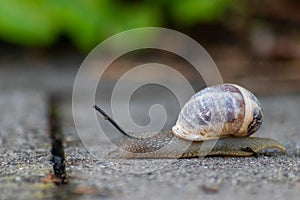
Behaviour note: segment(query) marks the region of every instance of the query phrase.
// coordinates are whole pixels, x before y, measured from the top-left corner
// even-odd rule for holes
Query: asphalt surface
[[[0,105],[1,109],[0,122],[0,192],[0,199],[38,199],[46,197],[53,197],[55,187],[51,184],[43,183],[40,180],[52,171],[52,166],[50,162],[51,157],[49,150],[51,143],[47,129],[47,112],[46,97],[43,93],[29,90],[25,91],[17,90],[12,91],[3,91],[0,96]]]
[[[20,78],[16,84],[11,80],[0,80],[7,84],[1,85],[0,103],[1,107],[0,124],[1,129],[0,136],[0,199],[65,199],[69,198],[84,199],[239,199],[298,199],[300,195],[300,125],[299,120],[300,106],[300,94],[284,94],[260,97],[264,107],[264,122],[256,137],[269,137],[277,140],[287,148],[287,155],[282,155],[272,151],[264,152],[257,157],[236,158],[232,157],[214,157],[186,159],[120,159],[112,158],[109,153],[117,148],[111,141],[117,140],[119,135],[115,129],[98,115],[99,122],[104,132],[100,132],[91,117],[95,115],[92,105],[86,108],[84,93],[79,106],[81,119],[84,125],[80,134],[76,129],[74,125],[71,107],[71,88],[75,72],[55,74],[51,69],[47,75],[54,76],[52,85],[51,78],[38,77],[39,80],[32,80],[33,83],[23,84],[28,78]],[[64,150],[66,161],[67,184],[60,184],[53,176],[53,170],[51,161],[51,147],[50,128],[48,122],[48,96],[56,93],[60,98],[58,111],[61,118]],[[133,119],[142,125],[149,123],[148,113],[149,105],[153,104],[153,99],[147,98],[141,93],[135,101],[130,102]],[[179,111],[178,102],[170,100],[169,96],[152,88],[160,99],[163,106],[167,105],[167,114],[172,115],[167,120],[164,129],[170,129]],[[110,103],[104,96],[109,93],[100,93],[96,102],[111,115]],[[125,101],[119,98],[118,106],[127,106]],[[28,72],[27,77],[34,79],[35,75]],[[125,125],[124,129],[131,130],[129,125]],[[87,143],[80,140],[84,135]],[[39,84],[44,80],[50,83]],[[158,112],[153,118],[160,117]],[[109,89],[110,81],[106,83]]]
[[[251,199],[255,198],[264,199],[298,199],[300,192],[300,125],[297,117],[300,112],[299,104],[300,100],[300,95],[281,95],[279,96],[269,96],[260,98],[264,107],[265,116],[263,125],[256,135],[258,137],[267,137],[275,139],[284,145],[287,149],[287,154],[283,155],[273,150],[266,151],[257,157],[242,158],[226,157],[212,157],[188,159],[133,159],[129,160],[123,159],[115,159],[110,156],[110,152],[117,148],[108,138],[113,134],[118,135],[117,131],[99,115],[98,116],[104,134],[97,132],[98,128],[92,122],[90,113],[95,111],[85,107],[84,99],[82,99],[82,119],[85,125],[84,133],[76,133],[72,121],[71,106],[66,102],[62,104],[63,120],[67,142],[65,150],[68,163],[67,171],[75,188],[91,189],[92,198],[103,196],[114,199],[164,199],[168,198],[177,199]],[[143,105],[147,105],[147,100],[139,98],[131,108],[133,113],[138,113]],[[142,112],[135,118],[142,121],[148,117]],[[104,110],[110,110],[109,103],[100,103]],[[84,137],[85,133],[90,139],[84,143],[77,137]],[[123,106],[127,105],[123,102],[119,102]],[[177,105],[173,104],[175,111]],[[168,126],[173,122],[167,122]]]

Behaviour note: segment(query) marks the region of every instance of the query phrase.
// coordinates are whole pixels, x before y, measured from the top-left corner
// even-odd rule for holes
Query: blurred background
[[[73,83],[65,81],[74,78],[76,72],[84,58],[97,44],[109,37],[120,32],[137,27],[156,26],[174,29],[186,34],[196,40],[207,50],[219,67],[225,82],[237,82],[260,94],[279,94],[289,92],[300,92],[300,83],[300,2],[296,0],[189,0],[182,1],[178,0],[144,0],[140,1],[130,0],[118,0],[114,1],[104,0],[8,0],[1,0],[0,13],[0,81],[3,88],[13,85],[31,86],[43,84],[51,88],[53,84],[68,87]],[[176,63],[176,59],[169,55],[161,53],[154,53],[154,57],[159,56]],[[139,54],[126,59],[140,62],[146,57]],[[195,78],[192,72],[187,74],[191,80]],[[113,78],[118,66],[108,77]],[[55,74],[51,79],[47,79],[51,74]],[[118,67],[128,66],[124,64]]]

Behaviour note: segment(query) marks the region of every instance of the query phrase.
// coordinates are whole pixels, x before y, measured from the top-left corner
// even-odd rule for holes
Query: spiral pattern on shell
[[[177,136],[181,138],[194,141],[198,141],[222,137],[231,136],[244,137],[253,134],[260,126],[262,122],[263,111],[261,103],[258,100],[254,95],[243,87],[232,84],[222,84],[205,88],[194,95],[191,98],[182,109],[178,117],[176,124],[172,129],[173,133]]]

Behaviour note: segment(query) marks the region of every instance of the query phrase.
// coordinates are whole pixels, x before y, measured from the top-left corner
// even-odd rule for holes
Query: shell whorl
[[[191,97],[191,99],[185,104],[180,113],[176,124],[172,129],[174,134],[179,137],[187,140],[198,141],[228,136],[232,135],[242,137],[248,136],[256,131],[259,127],[262,121],[262,109],[261,105],[255,96],[250,92],[244,88],[233,84],[223,84],[219,85],[211,86],[200,91]]]

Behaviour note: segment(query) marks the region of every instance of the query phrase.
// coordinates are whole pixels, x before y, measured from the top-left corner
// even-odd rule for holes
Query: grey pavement
[[[40,180],[52,171],[52,167],[50,163],[50,154],[49,152],[51,145],[47,129],[47,105],[46,97],[43,93],[29,90],[26,91],[18,90],[12,91],[2,91],[0,97],[0,108],[1,108],[0,123],[0,199],[38,199],[46,197],[53,197],[55,187],[51,184],[42,183]]]
[[[0,121],[0,153],[0,199],[64,199],[68,198],[83,199],[242,199],[299,199],[300,193],[300,125],[299,120],[300,106],[300,94],[285,94],[260,97],[264,106],[265,113],[264,124],[256,136],[261,137],[269,137],[277,140],[287,147],[287,155],[280,155],[272,151],[265,152],[257,157],[242,158],[224,157],[215,157],[188,159],[115,159],[108,154],[117,148],[107,137],[115,138],[119,135],[113,128],[98,115],[99,122],[106,134],[100,133],[90,119],[90,113],[94,111],[91,104],[90,108],[83,107],[85,98],[83,93],[81,112],[81,117],[84,121],[84,133],[78,133],[74,125],[71,107],[71,88],[75,72],[65,72],[57,73],[50,70],[47,78],[39,77],[31,83],[21,75],[16,76],[20,82],[15,83],[2,74],[1,84],[0,105],[1,110]],[[49,174],[53,174],[51,160],[51,140],[49,135],[47,95],[55,93],[56,87],[61,100],[59,110],[62,120],[66,161],[66,170],[69,184],[56,184],[46,179]],[[143,125],[148,121],[146,113],[152,100],[142,96],[131,103],[133,118]],[[169,114],[173,116],[167,120],[165,129],[170,129],[179,110],[178,104],[170,100],[166,95],[156,95],[162,98],[163,105],[168,105]],[[110,113],[110,102],[105,98],[99,97],[98,103]],[[79,138],[86,134],[91,140],[90,153]],[[24,76],[34,79],[35,75],[29,73]],[[126,106],[121,98],[118,104]],[[26,80],[29,84],[23,84]],[[97,139],[96,143],[92,142]]]
[[[92,123],[89,114],[92,110],[82,108],[82,118],[86,125],[85,132],[79,134],[90,134],[91,140],[99,139],[97,143],[86,143],[91,154],[87,152],[85,146],[81,144],[72,122],[71,108],[66,101],[61,107],[64,114],[65,131],[67,142],[65,151],[68,164],[67,171],[75,188],[85,187],[92,188],[93,194],[88,197],[95,198],[102,196],[114,199],[207,199],[251,199],[255,198],[262,199],[298,199],[300,194],[300,124],[297,117],[300,112],[300,95],[282,95],[278,96],[269,96],[260,98],[264,106],[265,116],[263,126],[256,136],[261,137],[269,137],[280,141],[287,149],[287,155],[278,155],[272,151],[268,151],[257,157],[243,158],[229,158],[215,157],[192,159],[146,159],[138,160],[114,159],[108,154],[117,147],[106,138],[113,134],[117,134],[113,128],[98,115],[100,123],[106,134],[100,134]],[[133,113],[139,113],[141,106],[147,104],[145,98],[131,104]],[[135,118],[143,121],[146,117],[143,111]],[[110,103],[100,103],[104,110],[109,110]],[[172,122],[166,122],[171,126]],[[87,198],[83,195],[82,199]]]

